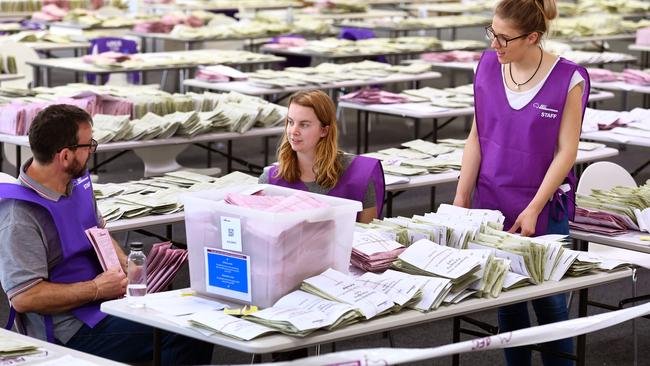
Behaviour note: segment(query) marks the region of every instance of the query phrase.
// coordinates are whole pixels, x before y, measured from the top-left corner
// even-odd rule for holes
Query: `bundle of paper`
[[[428,173],[428,170],[423,168],[415,168],[396,165],[392,165],[386,164],[382,161],[382,166],[385,174],[389,174],[401,176],[410,176],[426,174]]]
[[[427,154],[431,156],[435,156],[452,152],[456,149],[445,146],[442,146],[438,144],[432,142],[426,141],[419,139],[409,141],[401,144],[402,146]]]
[[[364,104],[384,104],[403,103],[408,101],[408,99],[400,95],[381,90],[374,88],[365,88],[358,91],[343,95],[344,96],[339,97],[340,100]]]
[[[388,238],[380,232],[370,229],[360,231],[355,231],[353,235],[353,244],[351,258],[351,263],[360,268],[370,272],[379,272],[388,269],[401,253],[405,249],[403,245],[394,240]]]
[[[398,311],[405,307],[410,307],[419,302],[422,296],[422,291],[421,289],[422,281],[413,276],[396,276],[392,275],[393,271],[388,271],[379,274],[368,272],[356,278],[354,283],[358,283],[363,286],[379,292],[383,293],[393,300],[394,305],[395,303],[394,311]]]
[[[356,223],[357,227],[368,230],[371,230],[379,233],[388,239],[394,240],[400,244],[406,246],[411,244],[407,229],[395,224],[390,223],[375,219],[371,223],[367,224],[360,223]]]
[[[189,317],[188,321],[191,326],[203,329],[216,334],[220,334],[241,340],[247,341],[268,333],[276,332],[274,329],[226,314],[221,311],[204,311],[193,314]]]
[[[230,193],[225,196],[224,201],[229,204],[269,212],[293,212],[320,208],[329,207],[329,205],[319,200],[313,196],[303,192],[297,192],[289,196],[273,196],[265,195],[262,191],[252,195],[237,193]]]
[[[120,194],[124,192],[126,188],[119,184],[111,183],[102,184],[100,183],[93,183],[93,191],[95,198],[99,200],[112,197]]]
[[[119,272],[123,273],[121,264],[120,262],[111,236],[107,229],[94,227],[85,230],[85,233],[95,251],[101,266],[104,271],[115,269],[119,269]]]
[[[415,275],[389,269],[381,275],[384,277],[404,279],[408,278],[416,280],[416,285],[420,290],[421,296],[413,301],[408,302],[405,306],[423,312],[435,310],[441,305],[444,299],[449,293],[452,287],[452,283],[449,279],[437,277]]]
[[[498,210],[482,209],[468,209],[457,206],[446,204],[441,204],[438,208],[437,214],[460,216],[480,217],[486,225],[499,230],[502,230],[502,225],[505,220],[505,216]]]
[[[510,270],[514,272],[531,278],[534,284],[541,284],[544,280],[544,272],[546,255],[546,246],[542,244],[536,243],[528,238],[521,237],[487,227],[484,233],[479,233],[469,245],[470,248],[479,249],[488,249],[493,250],[496,257],[508,259],[511,261],[510,266]]]
[[[129,115],[122,115],[114,116],[110,115],[96,114],[93,118],[93,138],[100,144],[101,144],[115,140],[116,141],[124,139],[125,136],[129,134],[132,128]]]
[[[301,337],[307,336],[316,330],[330,325],[326,314],[320,311],[307,309],[296,307],[289,307],[273,306],[251,314],[244,318],[248,320],[277,330],[282,333],[294,336]]]
[[[26,341],[16,339],[13,337],[2,335],[0,335],[0,356],[4,362],[4,358],[16,357],[29,355],[31,354],[38,353],[39,351],[38,347]],[[14,363],[12,361],[11,363],[7,363],[7,365]]]
[[[173,280],[182,266],[187,262],[187,250],[183,249],[173,249],[171,242],[155,243],[147,256],[147,264],[146,268],[147,274],[147,293],[154,293],[166,290],[169,285]]]
[[[442,246],[426,239],[421,239],[410,246],[400,255],[394,265],[396,269],[412,274],[441,277],[450,279],[454,287],[461,287],[465,288],[478,279],[474,274],[480,270],[481,266],[481,260],[475,257],[458,249]]]
[[[628,229],[627,221],[629,220],[624,216],[614,213],[605,211],[579,207],[576,208],[574,221],[570,221],[570,227],[575,229],[609,235],[616,235],[625,233]]]
[[[510,260],[494,257],[492,250],[480,249],[466,249],[464,252],[479,259],[481,267],[475,274],[480,279],[469,285],[468,289],[475,291],[476,297],[498,297],[502,289],[506,274],[510,266]]]
[[[178,212],[182,210],[182,206],[180,207],[178,196],[181,192],[175,189],[168,189],[166,190],[160,190],[155,193],[145,194],[139,194],[141,193],[122,195],[113,199],[115,203],[141,207],[147,209],[146,214],[165,214]],[[126,212],[125,216],[130,216]],[[133,215],[137,217],[141,215]]]
[[[360,320],[361,314],[348,304],[324,299],[320,297],[301,290],[296,290],[279,299],[274,305],[274,307],[287,308],[298,308],[313,311],[319,311],[325,315],[325,329],[330,330],[334,330],[354,323]]]
[[[419,221],[415,219],[411,219],[404,217],[396,217],[392,218],[385,218],[384,222],[395,224],[405,228],[407,228],[410,239],[414,242],[420,239],[427,239],[433,242],[446,246],[449,235],[449,228],[444,225],[437,225],[437,224],[424,221]]]
[[[463,149],[465,145],[466,141],[466,139],[456,139],[449,138],[445,139],[442,139],[438,140],[438,144],[455,148]]]
[[[526,286],[531,284],[530,277],[518,274],[511,271],[507,271],[504,279],[503,286],[503,290],[506,291],[521,287]]]
[[[306,279],[302,282],[301,289],[305,291],[329,300],[341,302],[349,304],[362,314],[365,319],[369,319],[392,311],[394,307],[394,303],[389,297],[382,293],[363,286],[352,278],[342,273],[330,268],[320,275]]]
[[[476,293],[476,290],[471,290],[466,288],[460,287],[454,287],[447,295],[443,300],[443,304],[457,304]]]

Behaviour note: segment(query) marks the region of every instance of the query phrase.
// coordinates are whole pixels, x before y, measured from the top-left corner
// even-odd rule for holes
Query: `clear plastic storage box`
[[[263,308],[271,306],[281,297],[298,288],[304,279],[321,273],[329,267],[348,273],[356,214],[362,209],[361,202],[322,195],[314,194],[319,200],[327,203],[330,207],[285,213],[273,213],[227,204],[223,200],[227,193],[251,190],[251,185],[241,187],[184,194],[182,198],[185,208],[185,218],[189,259],[191,288],[203,295],[220,297],[242,303],[250,303]],[[209,248],[220,250],[225,249],[222,243],[222,220],[239,221],[242,254],[250,257],[250,283],[251,301],[239,297],[220,294],[216,295],[209,290],[206,266]],[[272,185],[261,185],[267,195],[291,195],[296,190]]]

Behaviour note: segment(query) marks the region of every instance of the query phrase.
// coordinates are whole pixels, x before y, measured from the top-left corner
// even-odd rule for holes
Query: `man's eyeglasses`
[[[66,148],[73,150],[74,149],[87,147],[88,148],[90,153],[95,153],[97,149],[98,145],[97,141],[91,138],[91,142],[87,144],[77,144],[73,145],[65,146],[58,150],[58,152],[59,152]]]
[[[496,34],[491,26],[487,26],[486,28],[485,26],[486,35],[487,39],[491,42],[496,39],[498,44],[502,47],[504,48],[508,46],[508,42],[509,42],[522,38],[526,37],[532,33],[530,33],[524,34],[516,37],[510,38],[506,38],[505,36]]]

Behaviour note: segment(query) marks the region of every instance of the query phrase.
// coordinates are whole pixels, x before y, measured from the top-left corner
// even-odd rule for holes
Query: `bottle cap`
[[[130,245],[130,249],[133,250],[142,250],[144,245],[143,243],[138,241],[139,242],[131,242]]]

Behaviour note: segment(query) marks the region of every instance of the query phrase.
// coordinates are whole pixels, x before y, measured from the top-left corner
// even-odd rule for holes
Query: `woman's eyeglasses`
[[[526,37],[532,33],[529,33],[525,34],[515,37],[511,38],[507,38],[504,36],[495,34],[494,30],[493,30],[492,26],[487,26],[485,29],[487,39],[491,42],[496,39],[498,44],[501,45],[499,46],[505,48],[508,46],[508,42],[509,42]]]

